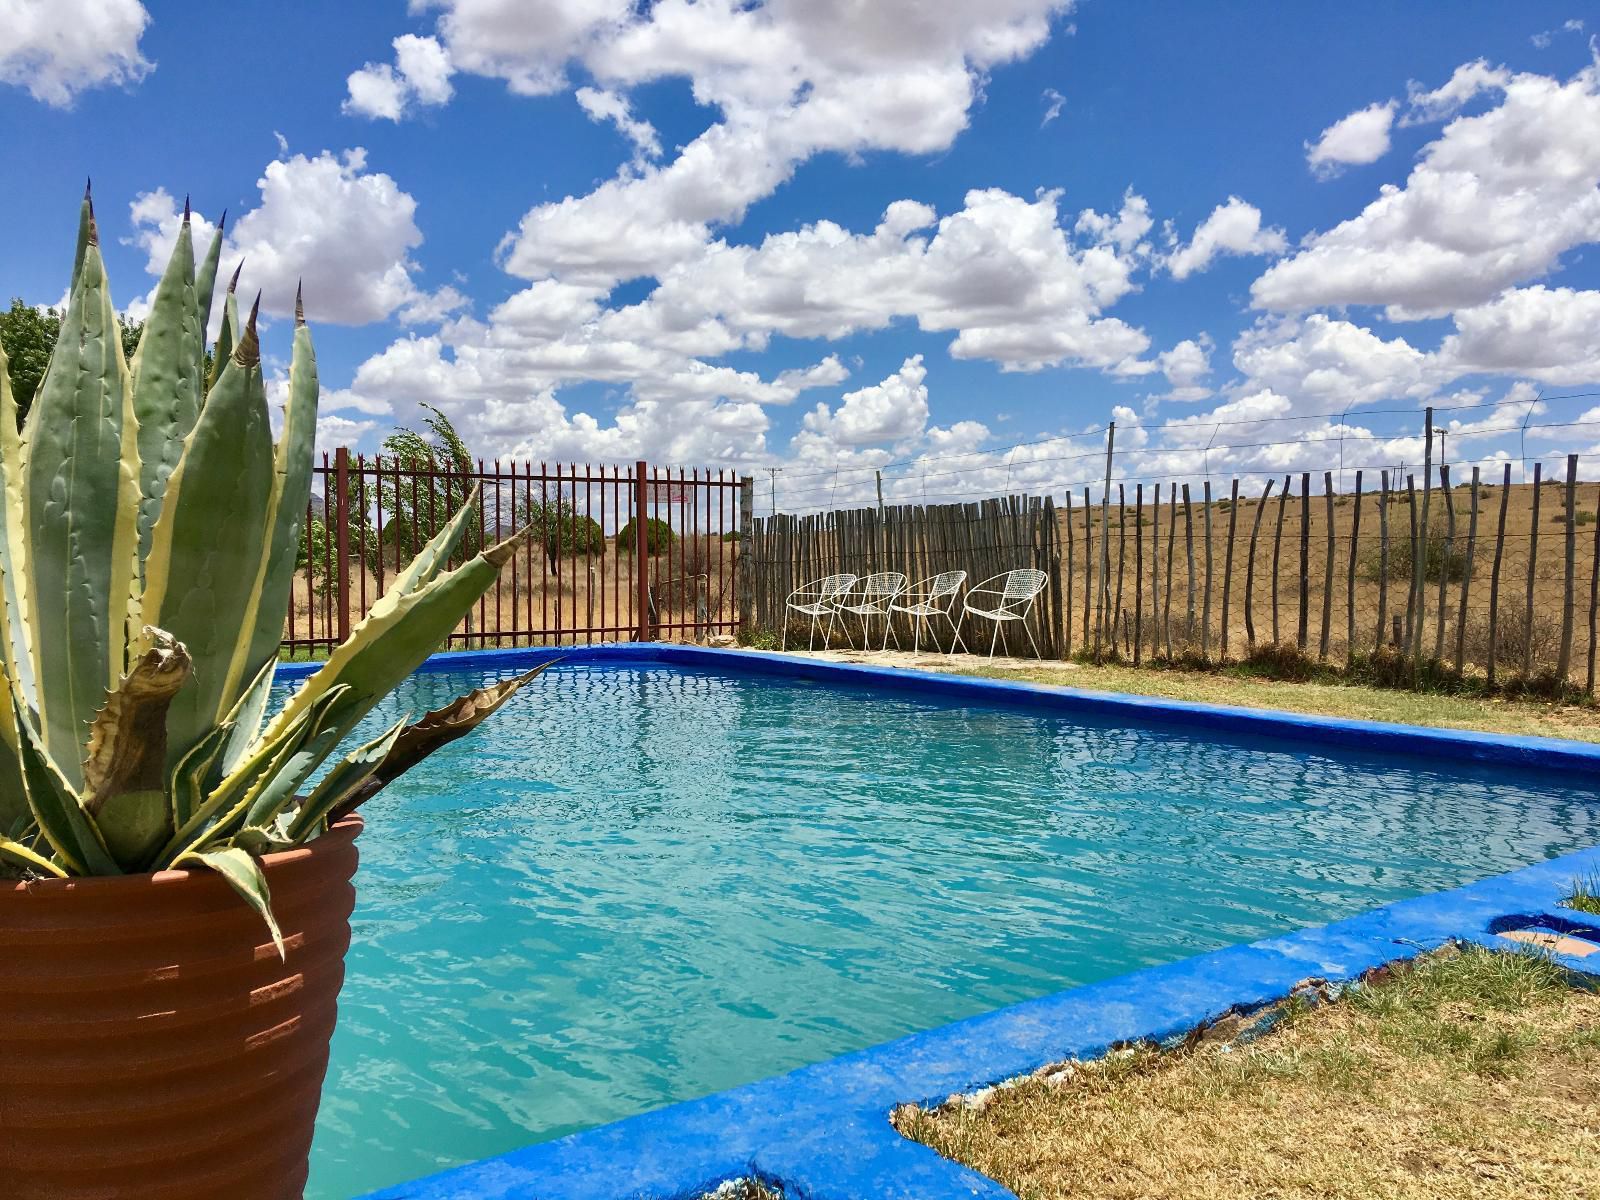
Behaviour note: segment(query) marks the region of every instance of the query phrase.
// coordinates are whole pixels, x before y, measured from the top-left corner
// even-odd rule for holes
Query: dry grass
[[[1201,1042],[1190,1049],[1162,1053],[1140,1048],[998,1089],[983,1108],[901,1109],[894,1118],[901,1132],[1000,1181],[1025,1200],[1071,1197],[1230,1200],[1245,1197],[1429,1200],[1506,1200],[1600,1195],[1600,995],[1573,987],[1570,977],[1542,956],[1472,950],[1433,958],[1317,1009],[1290,1005],[1270,1032],[1247,1044]]]
[[[502,571],[498,581],[457,629],[457,633],[472,634],[508,630],[596,628],[610,630],[612,636],[627,636],[637,625],[637,578],[633,555],[616,549],[615,539],[607,539],[602,553],[560,555],[552,562],[542,548],[529,542]],[[709,621],[731,621],[736,614],[734,585],[737,544],[704,534],[675,539],[668,551],[649,557],[647,569],[661,622],[693,622],[702,606]],[[325,636],[337,626],[335,602],[319,579],[308,581],[303,572],[295,579],[286,636]],[[376,576],[364,568],[353,549],[349,595],[352,626],[361,620],[363,600],[369,609],[384,590]],[[392,563],[383,582],[388,584]]]
[[[1501,676],[1520,673],[1525,653],[1531,649],[1535,673],[1553,666],[1557,658],[1564,587],[1564,484],[1548,480],[1541,489],[1539,523],[1533,521],[1533,486],[1514,483],[1509,490],[1495,656]],[[1176,527],[1171,616],[1174,655],[1199,653],[1199,615],[1203,615],[1205,531],[1209,523],[1213,549],[1213,603],[1209,654],[1219,655],[1223,576],[1231,578],[1230,655],[1240,657],[1246,650],[1244,599],[1248,544],[1264,480],[1254,478],[1238,503],[1232,571],[1225,565],[1230,506],[1215,501],[1207,511],[1193,494],[1195,571],[1199,593],[1196,625],[1188,624],[1185,522],[1180,514]],[[1356,650],[1370,653],[1377,635],[1380,520],[1375,471],[1365,481],[1358,543],[1353,541],[1355,505],[1348,495],[1336,499],[1332,524],[1334,564],[1329,660],[1342,663],[1347,655],[1346,599],[1350,556],[1356,554]],[[1128,658],[1136,573],[1143,576],[1145,655],[1150,654],[1154,602],[1165,603],[1172,508],[1164,499],[1159,522],[1149,522],[1151,489],[1146,487],[1144,557],[1136,562],[1131,487],[1125,530],[1114,497],[1109,512],[1109,582],[1114,595],[1122,582],[1118,647]],[[1283,528],[1278,596],[1279,632],[1273,635],[1271,566],[1281,491],[1276,490],[1263,515],[1256,557],[1253,608],[1258,643],[1295,639],[1298,621],[1301,523],[1300,479],[1295,474]],[[1456,517],[1454,541],[1446,541],[1443,493],[1433,490],[1428,526],[1423,651],[1431,653],[1437,639],[1439,583],[1446,583],[1444,657],[1453,660],[1472,491],[1459,481],[1451,492]],[[1463,648],[1466,665],[1480,672],[1488,659],[1488,612],[1495,534],[1503,489],[1497,484],[1480,487],[1478,527]],[[1404,613],[1411,568],[1410,515],[1402,477],[1390,500],[1387,618]],[[1319,649],[1329,544],[1326,503],[1320,494],[1311,497],[1307,568],[1309,650]],[[1084,571],[1101,555],[1100,510],[1093,507],[1093,557],[1085,554],[1085,520],[1080,491],[1070,522],[1075,546],[1071,619],[1073,650],[1084,649],[1084,606],[1094,592]],[[1576,623],[1572,675],[1581,679],[1587,658],[1587,587],[1595,545],[1592,516],[1575,537]],[[1527,621],[1525,604],[1532,533],[1539,533],[1533,622]],[[1159,538],[1160,596],[1153,594],[1152,538]],[[1579,515],[1596,501],[1593,482],[1578,487]],[[1386,620],[1383,641],[1391,637],[1392,620]],[[1062,513],[1063,543],[1068,522]]]
[[[1194,701],[1520,735],[1540,735],[1600,742],[1600,707],[1588,704],[1392,690],[1339,682],[1294,682],[1254,677],[1236,666],[1214,671],[1138,668],[1110,664],[1098,667],[1051,663],[994,669],[960,660],[929,659],[930,667],[963,673]]]

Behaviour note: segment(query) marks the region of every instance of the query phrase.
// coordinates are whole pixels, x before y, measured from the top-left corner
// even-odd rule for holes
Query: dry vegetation
[[[1049,1070],[992,1094],[982,1108],[900,1109],[894,1119],[901,1132],[998,1180],[1024,1200],[1074,1197],[1227,1200],[1248,1197],[1420,1200],[1527,1200],[1600,1195],[1600,998],[1543,956],[1473,950],[1437,955],[1314,1009],[1291,1001],[1271,1030],[1252,1042],[1204,1041],[1169,1053],[1140,1048]]]
[[[495,634],[561,629],[563,636],[532,639],[538,644],[583,640],[570,632],[576,628],[601,628],[593,640],[628,640],[637,628],[637,578],[633,552],[618,552],[613,538],[605,540],[604,553],[558,555],[553,561],[538,544],[528,544],[502,572],[497,589],[491,590],[457,630],[456,645],[529,644],[528,636],[499,638]],[[735,620],[734,567],[738,542],[703,533],[675,540],[667,552],[650,556],[648,571],[660,623],[686,623],[691,629],[670,631],[678,641],[694,637],[701,615],[711,622]],[[286,639],[328,636],[338,623],[333,597],[319,577],[308,580],[303,572],[295,581],[292,613],[286,625]],[[383,592],[375,572],[363,569],[352,551],[350,598],[352,625]],[[385,564],[385,584],[392,574],[393,564]]]
[[[1229,657],[1242,658],[1248,646],[1244,607],[1250,535],[1258,511],[1261,483],[1253,483],[1256,497],[1241,497],[1235,514],[1224,496],[1205,510],[1198,489],[1191,488],[1196,594],[1194,623],[1190,624],[1188,604],[1188,537],[1181,499],[1177,511],[1176,542],[1166,487],[1159,513],[1152,511],[1153,488],[1145,488],[1143,547],[1144,656],[1150,656],[1157,603],[1165,617],[1169,542],[1173,550],[1170,622],[1175,656],[1200,653],[1204,612],[1205,534],[1209,522],[1212,545],[1212,599],[1210,636],[1203,640],[1212,660],[1220,656],[1224,575],[1230,579]],[[1503,675],[1520,673],[1531,648],[1535,672],[1554,667],[1559,649],[1565,570],[1565,484],[1548,481],[1540,488],[1538,524],[1534,524],[1532,485],[1513,484],[1507,491],[1496,644],[1496,664]],[[1348,654],[1348,573],[1353,552],[1356,570],[1356,651],[1368,655],[1377,643],[1380,590],[1388,590],[1382,641],[1392,640],[1394,616],[1403,616],[1411,571],[1409,500],[1403,488],[1390,494],[1387,571],[1380,548],[1380,501],[1371,478],[1364,478],[1359,539],[1352,542],[1356,504],[1350,495],[1335,495],[1333,507],[1333,577],[1328,640],[1328,659],[1342,662]],[[1298,634],[1302,504],[1297,475],[1283,517],[1274,631],[1272,567],[1282,492],[1280,478],[1262,513],[1256,550],[1253,612],[1257,643],[1294,642]],[[1432,493],[1424,560],[1426,581],[1425,655],[1442,646],[1445,661],[1454,659],[1472,499],[1471,484],[1460,484],[1449,492],[1455,515],[1454,538],[1450,540],[1443,492]],[[1502,489],[1499,485],[1478,487],[1479,512],[1463,645],[1466,666],[1482,668],[1487,664],[1490,587]],[[1125,509],[1111,505],[1109,578],[1121,654],[1131,658],[1138,521],[1130,488]],[[1600,504],[1594,484],[1580,484],[1576,501],[1574,677],[1581,680],[1587,654],[1588,588],[1595,543],[1595,510]],[[1307,649],[1315,656],[1321,648],[1329,532],[1325,496],[1312,494],[1309,505]],[[1094,556],[1086,555],[1085,515],[1080,494],[1070,517],[1073,545],[1073,650],[1084,649],[1084,606],[1092,591],[1084,577],[1085,565],[1100,559],[1100,512],[1093,509]],[[1526,617],[1528,568],[1537,528],[1533,621]],[[1235,522],[1232,570],[1226,570],[1229,521]],[[1438,636],[1440,585],[1445,591],[1443,637]],[[1159,553],[1160,595],[1152,587],[1155,554]],[[1062,514],[1063,542],[1069,519]]]

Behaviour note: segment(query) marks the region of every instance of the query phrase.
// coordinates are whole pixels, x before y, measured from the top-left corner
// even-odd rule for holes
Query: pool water
[[[1463,883],[1600,841],[1600,804],[1558,777],[1236,738],[778,679],[632,665],[557,665],[470,738],[443,750],[368,805],[352,945],[314,1152],[310,1198],[338,1199],[792,1068],[1022,999]],[[383,710],[419,713],[506,671],[414,675]]]

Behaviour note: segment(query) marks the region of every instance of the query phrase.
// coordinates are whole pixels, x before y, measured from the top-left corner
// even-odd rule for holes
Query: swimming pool
[[[1553,775],[1346,752],[1077,714],[1067,715],[656,664],[561,663],[470,740],[443,751],[374,803],[363,848],[355,933],[313,1161],[312,1197],[340,1197],[739,1083],[1031,996],[1447,887],[1600,841],[1595,795]],[[388,710],[429,708],[496,672],[417,674]]]

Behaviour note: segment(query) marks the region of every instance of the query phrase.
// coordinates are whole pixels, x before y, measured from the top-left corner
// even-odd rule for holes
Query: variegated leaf
[[[30,590],[24,605],[31,631],[36,691],[33,699],[46,748],[76,788],[87,729],[107,690],[115,686],[122,670],[128,628],[137,611],[137,520],[139,508],[137,431],[128,369],[91,217],[83,257],[53,355],[26,421],[23,511]]]
[[[140,561],[148,554],[153,527],[161,510],[166,487],[200,411],[203,381],[200,376],[204,337],[197,299],[190,219],[187,204],[176,243],[157,288],[130,367],[134,410],[137,418],[141,499],[138,524]]]
[[[145,565],[144,619],[168,631],[186,645],[195,665],[193,682],[176,697],[169,712],[168,764],[174,764],[221,722],[239,697],[227,691],[229,667],[254,602],[258,569],[267,535],[259,516],[268,509],[273,484],[272,443],[253,312],[226,368],[211,392],[170,478]],[[251,519],[228,520],[226,514],[255,514]]]
[[[331,812],[333,820],[353,811],[383,788],[440,748],[466,735],[501,707],[524,686],[554,664],[545,663],[517,676],[464,694],[443,707],[429,712],[399,735],[385,758],[361,784],[335,804]]]
[[[269,886],[258,862],[244,850],[236,847],[210,851],[196,851],[185,854],[173,865],[177,867],[203,866],[218,873],[263,919],[281,959],[286,959],[286,947],[276,920],[272,912]]]

